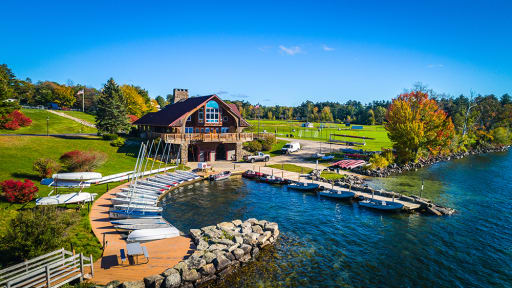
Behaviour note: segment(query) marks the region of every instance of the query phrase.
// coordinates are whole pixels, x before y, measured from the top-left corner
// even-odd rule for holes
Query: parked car
[[[257,154],[255,155],[246,155],[244,158],[245,161],[248,162],[252,163],[258,161],[262,161],[267,162],[270,160],[270,156],[269,154],[265,154],[262,152],[257,152]]]
[[[301,149],[300,144],[299,142],[293,142],[285,144],[281,150],[282,154],[289,154],[297,151]]]

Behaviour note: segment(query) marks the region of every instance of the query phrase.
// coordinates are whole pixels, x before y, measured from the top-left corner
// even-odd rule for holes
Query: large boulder
[[[255,233],[262,234],[263,232],[263,228],[259,225],[253,225],[252,228],[253,233]]]
[[[199,271],[201,274],[206,276],[215,274],[216,270],[214,264],[210,263],[211,264],[207,264],[202,267],[201,268]]]
[[[207,250],[209,246],[207,242],[202,239],[200,239],[197,244],[196,249],[199,250]]]
[[[202,231],[199,229],[190,229],[190,235],[194,240],[195,244],[197,244],[202,237]]]
[[[238,220],[233,220],[232,223],[236,226],[241,226],[242,222],[241,220],[237,219]]]
[[[182,272],[182,278],[184,281],[188,281],[193,282],[198,280],[201,276],[196,269],[184,269]]]
[[[222,270],[228,266],[229,266],[231,261],[224,256],[223,255],[219,255],[213,260],[213,264],[214,264],[217,271],[221,271]]]
[[[235,225],[231,222],[223,222],[218,224],[217,223],[217,227],[222,230],[227,231],[229,231],[235,228]]]
[[[163,276],[159,275],[153,275],[144,278],[144,283],[146,288],[160,288],[165,278]]]
[[[205,260],[207,264],[212,263],[213,261],[216,257],[216,255],[215,254],[210,252],[206,252],[203,257]]]
[[[211,246],[207,249],[210,251],[221,250],[227,249],[228,246],[223,244],[212,244],[214,245],[209,245]]]
[[[167,274],[165,278],[165,280],[163,284],[163,287],[168,288],[172,288],[179,287],[181,284],[181,276],[178,270],[174,269],[168,269],[163,273]]]
[[[243,250],[244,254],[250,254],[251,250],[252,250],[252,246],[246,244],[242,244],[240,248],[241,249]]]
[[[145,286],[144,281],[140,280],[142,281],[128,281],[121,284],[121,288],[145,288]]]
[[[103,287],[107,288],[118,288],[121,284],[121,282],[117,280],[113,280],[115,281],[112,281],[108,283]]]
[[[241,248],[237,248],[232,252],[236,259],[239,260],[245,255],[244,249],[243,251]]]

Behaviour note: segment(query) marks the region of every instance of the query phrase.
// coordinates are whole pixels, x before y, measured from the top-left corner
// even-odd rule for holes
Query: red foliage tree
[[[107,157],[105,153],[94,151],[86,151],[74,150],[66,153],[61,156],[60,159],[67,167],[69,171],[78,172],[91,171],[95,169],[105,162]]]
[[[14,203],[14,202],[19,203],[25,203],[32,200],[38,191],[38,187],[34,185],[35,184],[31,181],[25,178],[24,182],[11,179],[10,180],[6,180],[0,183],[2,190],[4,198],[9,202]]]
[[[32,121],[31,119],[18,110],[15,110],[10,113],[4,116],[0,119],[0,123],[4,123],[0,128],[4,129],[15,130],[19,129],[21,127],[26,127],[31,125]]]

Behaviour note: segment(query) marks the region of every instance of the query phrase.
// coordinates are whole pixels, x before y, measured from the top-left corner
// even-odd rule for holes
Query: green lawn
[[[47,134],[47,122],[48,124],[48,133],[51,134],[83,133],[95,133],[98,131],[94,128],[84,126],[77,122],[57,115],[44,110],[34,109],[20,109],[24,114],[32,120],[32,124],[27,127],[22,127],[17,130],[10,130],[0,129],[0,134]]]
[[[305,174],[309,173],[314,170],[313,169],[306,167],[301,166],[293,164],[271,164],[273,165],[268,165],[268,167],[279,169],[292,172],[301,173]]]
[[[2,136],[0,140],[0,181],[11,179],[21,180],[26,179],[32,180],[39,188],[38,196],[46,196],[53,188],[40,185],[38,176],[32,170],[32,164],[35,159],[42,157],[49,157],[57,160],[63,153],[73,150],[93,150],[105,152],[108,156],[107,161],[96,171],[106,175],[132,170],[136,161],[135,154],[138,150],[138,145],[118,148],[110,146],[108,141],[101,140],[97,137],[79,137],[79,139],[66,139],[54,137],[8,136]],[[99,243],[92,233],[89,226],[87,206],[84,206],[81,212],[82,217],[79,223],[71,229],[73,236],[70,240],[76,251],[91,254],[96,258],[102,255]],[[16,215],[18,209],[30,208],[36,206],[34,201],[24,204],[12,204],[0,199],[0,237],[4,232],[10,219]],[[101,195],[107,191],[107,185],[93,185],[84,191],[97,193]],[[122,184],[118,182],[108,184],[109,189]],[[68,205],[69,208],[75,208],[75,205]],[[62,190],[63,194],[70,190]]]
[[[80,111],[58,111],[66,114],[79,119],[84,120],[92,124],[95,124],[95,116],[90,114],[85,113]]]
[[[322,177],[328,180],[337,180],[345,177],[344,176],[343,174],[338,174],[338,173],[326,170],[324,170],[323,172],[322,170],[321,177]]]
[[[278,137],[286,137],[292,134],[294,138],[321,141],[328,141],[330,134],[342,134],[354,136],[364,136],[376,139],[374,140],[366,140],[366,146],[356,146],[355,149],[361,149],[375,151],[379,151],[383,148],[391,148],[391,142],[388,137],[386,131],[382,125],[362,125],[365,127],[361,130],[352,130],[343,124],[327,123],[322,124],[328,127],[319,130],[320,123],[314,123],[315,128],[306,128],[299,126],[305,122],[293,121],[269,120],[259,120],[259,131],[261,132],[276,133]],[[258,133],[258,120],[249,120],[249,122],[252,126],[245,131]],[[338,140],[342,140],[349,141],[360,142],[363,140],[352,138],[335,137]]]

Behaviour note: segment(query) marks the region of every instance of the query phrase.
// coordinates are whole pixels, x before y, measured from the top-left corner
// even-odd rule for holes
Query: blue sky
[[[0,52],[0,63],[7,63],[19,78],[30,77],[33,81],[48,80],[65,83],[69,80],[98,88],[111,76],[119,83],[136,84],[148,89],[152,97],[169,93],[175,88],[188,88],[193,96],[215,93],[224,98],[264,104],[297,105],[306,100],[318,101],[377,100],[390,99],[419,80],[436,91],[456,95],[474,90],[478,93],[499,95],[512,92],[512,23],[510,16],[512,1],[231,1],[84,1],[40,2],[22,1],[6,1],[2,5]]]

